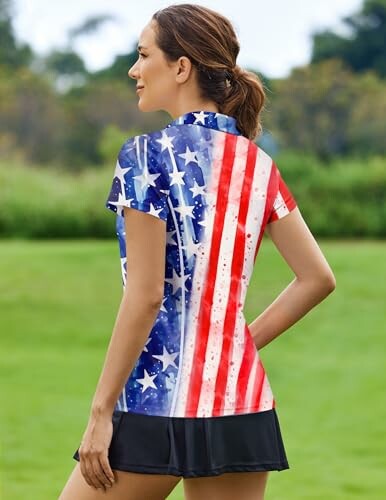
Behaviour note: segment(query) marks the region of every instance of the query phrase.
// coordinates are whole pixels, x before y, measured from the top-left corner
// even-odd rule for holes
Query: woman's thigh
[[[78,462],[74,468],[65,486],[58,499],[59,500],[144,500],[165,500],[181,479],[180,477],[170,475],[152,474],[146,474],[113,470],[115,481],[114,485],[105,492],[102,490],[97,490],[88,485],[81,472],[80,465]]]
[[[185,500],[201,500],[205,499],[216,500],[264,500],[264,493],[268,477],[269,471],[262,472],[248,472],[226,473],[216,476],[184,479],[183,484],[185,496]]]

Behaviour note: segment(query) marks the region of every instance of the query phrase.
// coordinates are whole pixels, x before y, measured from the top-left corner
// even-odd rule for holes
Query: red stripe
[[[291,193],[289,189],[279,171],[275,162],[273,162],[273,167],[275,171],[277,178],[277,190],[276,195],[280,194],[283,199],[284,204],[290,212],[292,210],[296,207],[296,202]],[[271,222],[279,219],[279,216],[276,210],[274,210],[271,215],[269,222]]]
[[[295,200],[287,185],[284,181],[281,175],[279,175],[279,190],[282,197],[288,210],[290,211],[296,207],[297,205]]]
[[[257,372],[254,384],[254,388],[252,398],[252,407],[249,411],[258,411],[260,406],[260,400],[261,400],[263,384],[265,376],[265,372],[264,368],[260,359],[259,359],[258,363]]]
[[[272,160],[270,175],[267,188],[267,193],[266,200],[265,209],[259,236],[256,246],[254,258],[254,263],[264,234],[265,227],[270,215],[276,195],[278,187],[277,182],[278,182],[277,175],[277,171],[274,167],[274,164]]]
[[[210,252],[207,273],[205,281],[206,285],[201,297],[195,343],[194,355],[193,359],[194,365],[190,379],[185,412],[185,416],[190,417],[195,417],[197,413],[202,383],[202,377],[204,366],[210,326],[210,317],[212,308],[214,291],[216,280],[219,253],[228,199],[228,195],[238,135],[228,134],[225,137],[225,144],[220,175],[218,183],[218,192],[214,219]]]
[[[284,204],[289,211],[295,208],[297,204],[290,191],[288,187],[284,181],[274,161],[272,167],[275,173],[277,186],[276,188],[275,199],[279,192],[283,199]],[[277,210],[273,210],[269,218],[269,222],[275,221],[279,219],[279,214],[278,216]]]
[[[246,237],[245,232],[246,221],[250,202],[250,198],[257,151],[254,143],[250,142],[248,147],[246,164],[242,188],[241,192],[237,226],[234,243],[231,270],[231,276],[229,292],[224,322],[222,350],[220,359],[221,361],[217,374],[214,400],[212,412],[212,416],[223,415],[226,388],[229,371],[229,366],[233,345],[237,312],[239,305],[241,289],[241,278],[244,264],[245,246]]]
[[[238,377],[236,393],[237,395],[236,406],[236,410],[245,410],[245,404],[247,388],[249,379],[251,375],[251,370],[256,354],[256,348],[255,346],[247,324],[245,324],[244,333],[244,353]]]

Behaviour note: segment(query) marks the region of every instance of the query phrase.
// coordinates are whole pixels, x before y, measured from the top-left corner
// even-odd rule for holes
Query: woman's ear
[[[192,64],[188,57],[184,56],[183,56],[178,59],[177,64],[177,70],[176,81],[179,83],[183,83],[188,80],[192,70]]]

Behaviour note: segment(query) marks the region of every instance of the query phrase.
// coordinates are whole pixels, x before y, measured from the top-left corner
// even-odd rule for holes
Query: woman
[[[230,21],[218,13],[198,5],[179,4],[157,11],[140,35],[138,59],[128,74],[137,81],[138,107],[143,112],[166,110],[173,119],[164,129],[129,138],[120,150],[106,207],[115,212],[122,270],[123,295],[103,369],[92,403],[89,421],[79,449],[74,454],[77,463],[59,499],[165,499],[182,478],[186,499],[262,499],[269,471],[289,469],[270,385],[258,351],[302,317],[335,288],[334,275],[302,217],[294,199],[273,160],[253,142],[262,128],[259,119],[265,96],[260,79],[235,64],[240,47]],[[249,327],[242,312],[253,264],[264,232],[268,234],[297,277]]]

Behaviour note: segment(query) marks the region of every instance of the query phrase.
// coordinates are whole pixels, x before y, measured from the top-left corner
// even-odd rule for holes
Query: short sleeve
[[[267,223],[269,223],[278,220],[287,215],[293,210],[297,207],[297,203],[293,195],[285,182],[282,177],[277,165],[273,162],[272,166],[273,170],[272,175],[272,179],[274,191],[274,200],[270,214]]]
[[[125,206],[139,210],[166,221],[168,216],[168,205],[169,185],[160,164],[158,150],[155,145],[151,143],[151,137],[146,134],[130,138],[123,145],[118,155],[111,187],[105,207],[124,217],[123,207]]]

